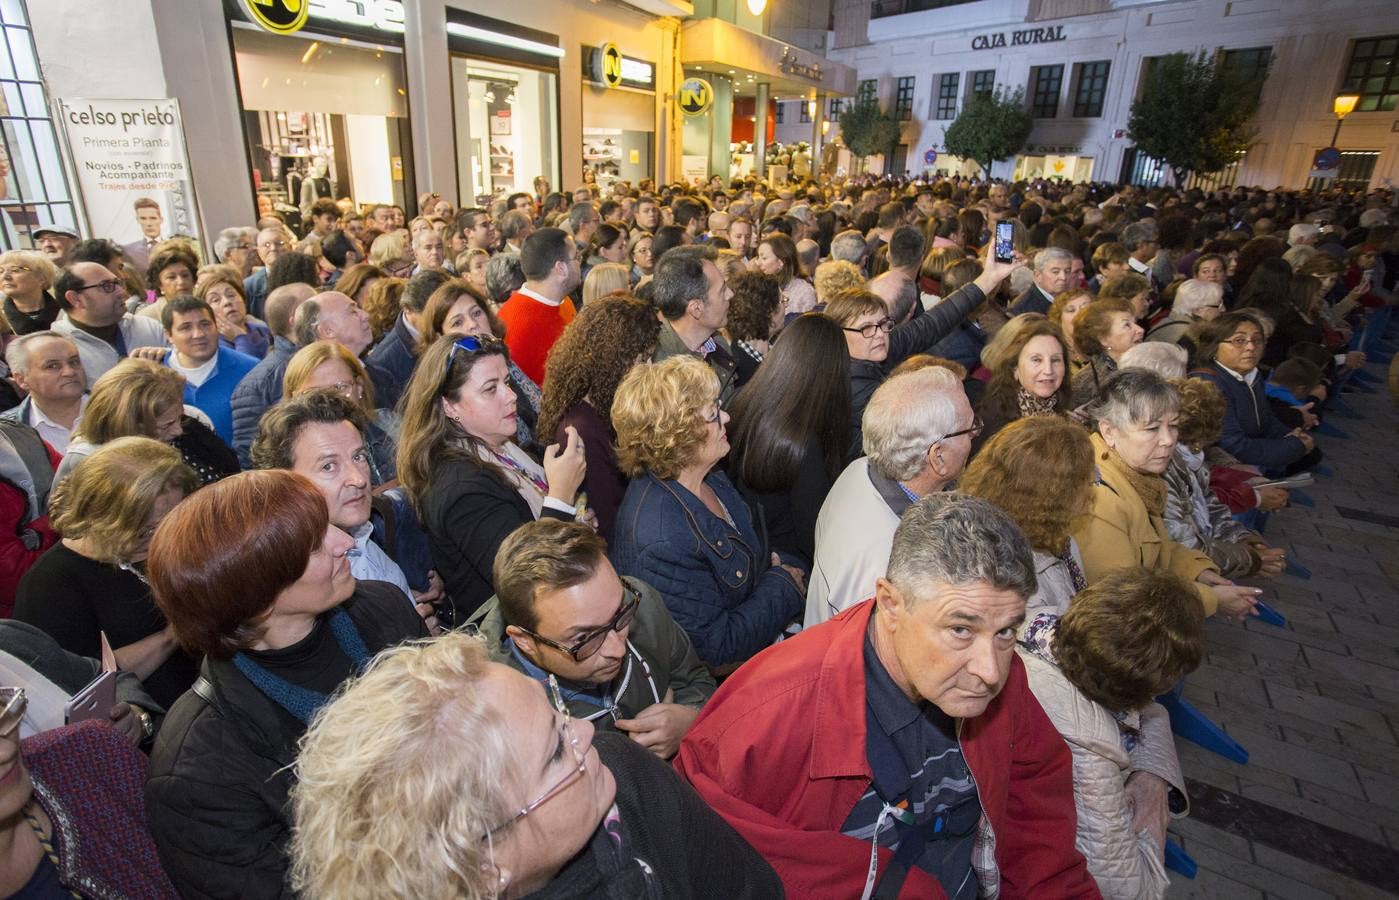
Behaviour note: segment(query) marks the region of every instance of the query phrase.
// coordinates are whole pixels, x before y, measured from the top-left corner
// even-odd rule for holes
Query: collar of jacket
[[[671,494],[682,507],[692,532],[706,543],[710,552],[722,559],[728,559],[735,551],[734,544],[742,537],[742,522],[751,520],[750,514],[741,496],[720,475],[721,470],[717,467],[705,476],[704,480],[716,493],[734,521],[733,527],[722,518],[713,515],[700,499],[674,481],[661,479],[648,472],[646,476],[657,486]],[[749,548],[756,553],[763,548]]]

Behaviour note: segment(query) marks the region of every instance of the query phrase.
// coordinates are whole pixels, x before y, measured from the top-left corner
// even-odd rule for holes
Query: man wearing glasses
[[[604,731],[621,731],[663,759],[672,757],[699,710],[715,691],[715,681],[696,654],[685,631],[675,623],[654,588],[634,579],[621,579],[606,557],[606,543],[587,525],[546,518],[519,527],[502,545],[495,559],[493,578],[498,594],[480,608],[471,621],[487,641],[494,659],[544,683],[555,678],[568,713]]]
[[[51,330],[72,340],[78,347],[88,389],[103,374],[127,356],[137,355],[158,358],[158,350],[152,354],[134,353],[141,348],[164,348],[165,334],[160,322],[150,317],[132,315],[126,312],[127,295],[122,281],[104,266],[90,262],[77,262],[62,272],[53,289],[63,309]]]
[[[286,233],[282,227],[263,228],[257,235],[255,247],[258,258],[264,267],[255,271],[244,279],[247,313],[258,318],[264,318],[264,305],[269,292],[268,277],[270,268],[277,258],[290,248]]]

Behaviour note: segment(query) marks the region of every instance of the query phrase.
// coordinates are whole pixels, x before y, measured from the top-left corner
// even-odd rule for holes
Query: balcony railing
[[[977,0],[873,0],[871,6],[870,19],[877,19],[891,16],[937,9],[966,4]]]

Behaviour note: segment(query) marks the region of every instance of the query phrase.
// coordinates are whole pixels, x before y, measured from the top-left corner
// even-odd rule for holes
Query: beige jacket
[[[1146,771],[1159,776],[1172,785],[1182,801],[1180,817],[1186,814],[1184,785],[1166,711],[1155,702],[1138,713],[1141,736],[1130,755],[1123,748],[1118,724],[1111,712],[1082,694],[1054,664],[1022,648],[1018,648],[1033,693],[1072,751],[1077,828],[1076,847],[1083,854],[1105,900],[1151,900],[1164,897],[1170,882],[1164,869],[1163,852],[1146,830],[1132,832],[1132,811],[1127,800],[1126,781],[1133,772]]]

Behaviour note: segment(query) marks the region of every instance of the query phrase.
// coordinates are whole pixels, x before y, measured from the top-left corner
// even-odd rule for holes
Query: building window
[[[1096,118],[1102,116],[1105,94],[1110,66],[1109,60],[1078,64],[1078,80],[1073,113],[1074,117],[1087,117]]]
[[[1358,94],[1360,99],[1356,107],[1357,111],[1393,111],[1399,103],[1399,34],[1355,41],[1340,92]]]
[[[896,83],[896,91],[894,113],[894,119],[901,121],[907,121],[912,119],[915,80],[915,76],[899,77]]]
[[[775,124],[784,124],[784,103],[780,101],[775,103]]]
[[[993,94],[995,86],[995,70],[983,70],[970,73],[970,97],[976,97],[980,96],[989,97]]]
[[[812,101],[803,99],[798,101],[799,113],[799,119],[800,123],[811,123],[811,111]]]
[[[46,222],[76,229],[76,212],[59,153],[58,143],[23,3],[0,3],[0,14],[8,40],[8,52],[1,51],[4,62],[0,69],[0,148],[4,152],[7,173],[0,181],[0,250],[32,248],[32,229]],[[191,231],[195,226],[185,221],[182,225]]]
[[[843,102],[841,98],[830,98],[829,117],[831,121],[837,121],[842,112]]]
[[[1238,49],[1225,51],[1223,55],[1223,64],[1224,68],[1231,70],[1248,79],[1261,78],[1266,75],[1272,56],[1271,47],[1256,47],[1254,48]]]
[[[856,102],[862,105],[868,102],[875,102],[877,90],[877,79],[867,79],[859,82],[857,93]]]
[[[938,120],[950,120],[956,118],[957,106],[957,95],[960,78],[959,73],[947,73],[939,76],[938,91],[935,100],[934,118]]]
[[[1036,118],[1056,118],[1062,80],[1063,64],[1048,66],[1040,66],[1032,69],[1031,90],[1031,115]]]

